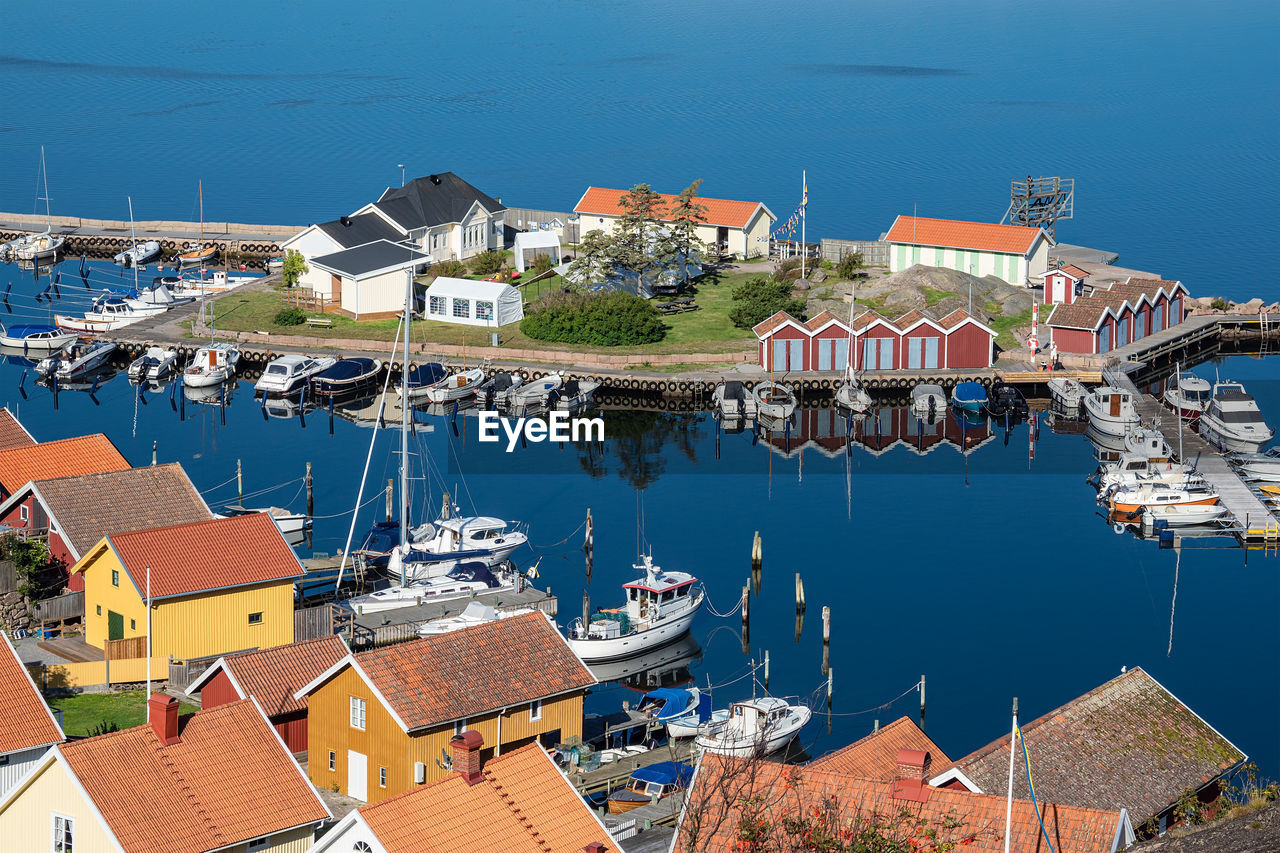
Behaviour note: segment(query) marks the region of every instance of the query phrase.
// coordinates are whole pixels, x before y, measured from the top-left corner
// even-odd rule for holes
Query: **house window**
[[[255,851],[264,851],[269,849],[270,843],[268,838],[264,837],[248,841],[247,848],[248,853],[255,853]]]
[[[25,523],[29,521],[29,509],[27,505],[24,504],[20,506],[20,520]]]
[[[462,734],[466,731],[466,720],[460,720],[455,722],[453,728],[453,733],[455,737]]]
[[[97,605],[96,608],[96,615],[101,616],[102,614],[102,609],[101,605]]]
[[[529,703],[529,718],[531,722],[540,720],[542,717],[542,705],[541,700],[534,700]]]
[[[379,767],[379,784],[381,788],[386,788],[387,776],[387,772],[385,767]]]
[[[433,295],[429,297],[429,313],[435,315],[440,315],[442,316],[446,314],[446,297]]]
[[[254,612],[249,614],[248,615],[248,624],[253,625],[261,624],[263,621],[263,612]]]
[[[470,318],[471,314],[470,303],[470,299],[462,299],[454,298],[452,302],[452,313],[455,318]]]
[[[492,320],[494,315],[493,301],[481,300],[477,300],[476,305],[476,319]]]
[[[350,702],[350,723],[351,727],[362,730],[366,729],[366,700],[356,697],[351,697]]]
[[[119,571],[114,569],[113,568],[111,575],[112,581],[112,585],[118,587],[119,585]]]
[[[132,619],[130,619],[130,630],[136,630],[136,620]]]
[[[54,813],[52,817],[51,848],[52,853],[74,853],[74,818]]]
[[[328,753],[328,768],[330,772],[336,771],[336,756],[334,751],[330,750]]]

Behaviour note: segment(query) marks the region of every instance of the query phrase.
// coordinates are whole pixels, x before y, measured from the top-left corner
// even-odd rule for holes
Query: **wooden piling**
[[[755,594],[758,596],[760,592],[762,584],[762,539],[759,531],[755,531],[753,538],[752,553],[752,576]]]
[[[314,497],[312,467],[312,462],[307,461],[305,471],[306,507],[306,513],[309,519],[314,515]]]
[[[742,650],[743,654],[749,653],[749,611],[750,579],[742,589],[741,602],[741,628]]]
[[[590,507],[588,508],[586,517],[583,548],[584,552],[585,568],[586,578],[590,581],[593,572],[594,558],[594,522]]]
[[[926,706],[926,676],[922,673],[920,681],[920,726],[922,730],[924,729]]]
[[[806,608],[804,588],[801,575],[798,571],[795,576],[795,594],[796,608],[798,612],[802,611]]]
[[[831,612],[829,606],[824,606],[822,610],[823,636],[822,667],[823,674],[828,672],[830,668],[830,650],[829,652]]]
[[[242,461],[238,457],[236,464],[236,476],[238,496],[238,504],[243,505],[243,493],[242,470]]]
[[[769,693],[770,675],[770,655],[768,650],[766,649],[764,653],[764,687],[766,695]]]
[[[152,459],[151,464],[153,467],[157,465],[157,441],[153,440],[152,455]]]

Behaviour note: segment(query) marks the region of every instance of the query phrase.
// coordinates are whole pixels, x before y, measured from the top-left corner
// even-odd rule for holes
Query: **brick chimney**
[[[603,842],[597,841],[591,842],[583,848],[584,853],[604,853],[607,849]]]
[[[161,744],[167,746],[179,742],[179,704],[175,698],[159,693],[155,693],[148,699],[148,721]]]
[[[896,778],[913,781],[924,781],[926,777],[926,771],[930,762],[930,755],[925,751],[902,748],[898,750],[896,761],[897,765]]]
[[[483,745],[483,738],[478,731],[471,730],[455,736],[450,741],[453,758],[453,768],[469,785],[473,785],[483,780],[482,765],[480,755],[480,751]]]

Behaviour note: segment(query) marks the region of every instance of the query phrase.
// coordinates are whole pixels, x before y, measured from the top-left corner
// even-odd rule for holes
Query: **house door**
[[[347,750],[347,792],[348,796],[367,802],[367,756],[358,752]]]
[[[935,369],[939,367],[938,360],[939,342],[939,338],[936,337],[924,338],[924,367],[927,369]]]
[[[914,370],[918,370],[922,368],[923,364],[923,339],[919,338],[908,338],[908,368]]]
[[[1120,319],[1117,329],[1116,347],[1120,347],[1130,343],[1129,334],[1129,318]]]
[[[1052,291],[1052,301],[1056,303],[1060,303],[1065,301],[1065,279],[1061,276],[1055,276],[1053,280]]]
[[[342,298],[342,280],[340,276],[331,274],[331,299],[340,306]]]
[[[769,367],[772,370],[786,370],[787,346],[787,341],[784,339],[778,339],[774,338],[773,343],[772,352]]]
[[[848,368],[849,364],[849,342],[847,338],[835,341],[833,364],[832,369],[837,370],[844,370]]]
[[[729,229],[726,227],[718,227],[717,230],[716,240],[721,253],[725,253],[728,251]]]
[[[817,363],[814,369],[821,370],[835,370],[833,355],[835,341],[828,339],[819,339],[817,342]]]
[[[799,339],[789,341],[789,356],[786,369],[799,371],[804,369],[804,341]]]
[[[124,638],[123,615],[112,611],[108,611],[108,640],[119,640]]]

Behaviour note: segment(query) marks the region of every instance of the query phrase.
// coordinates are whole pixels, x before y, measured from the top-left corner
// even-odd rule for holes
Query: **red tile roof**
[[[148,564],[150,568],[152,598],[162,598],[218,589],[284,580],[302,576],[304,569],[270,517],[263,512],[233,517],[110,535],[106,539],[140,592],[144,590]]]
[[[0,632],[4,639],[0,649],[0,718],[5,722],[0,728],[0,755],[44,746],[63,741],[64,735],[5,633]]]
[[[1134,309],[1146,296],[1149,302],[1154,299],[1162,289],[1167,295],[1182,287],[1178,281],[1131,279],[1123,283],[1117,283],[1109,289],[1095,290],[1092,294],[1078,298],[1069,304],[1057,304],[1045,322],[1053,327],[1095,330],[1109,308],[1116,315],[1127,305]]]
[[[328,819],[329,813],[253,701],[240,701],[199,712],[182,721],[179,742],[164,747],[149,724],[59,746],[65,759],[123,848],[130,853],[191,853],[218,849],[295,827]]]
[[[779,311],[770,317],[753,326],[752,331],[760,338],[766,337],[771,332],[784,325],[789,321],[801,325],[800,321],[785,311]]]
[[[846,747],[816,759],[809,766],[815,768],[872,780],[893,781],[897,771],[896,759],[899,749],[917,750],[928,754],[931,768],[944,768],[951,763],[943,751],[908,717],[904,716]],[[931,776],[930,769],[926,768],[926,777]]]
[[[839,322],[843,322],[829,311],[824,310],[803,324],[809,331],[815,331],[821,327],[834,320]]]
[[[759,202],[750,202],[698,197],[697,202],[706,208],[707,214],[705,222],[711,225],[739,228],[746,227],[757,210],[763,205]],[[574,209],[575,213],[614,216],[621,216],[622,210],[618,203],[629,191],[594,187],[589,187]],[[668,209],[679,197],[675,195],[661,194],[662,204]],[[590,231],[588,224],[583,223],[583,231]]]
[[[925,785],[868,780],[812,766],[801,767],[728,758],[708,753],[703,756],[679,829],[676,850],[681,853],[740,849],[742,802],[761,801],[759,816],[766,838],[757,838],[758,849],[791,849],[789,844],[775,844],[784,815],[817,820],[829,813],[832,833],[879,830],[900,840],[918,839],[920,850],[941,850],[947,842],[972,853],[1001,853],[1004,849],[1006,797],[935,788]],[[1110,853],[1121,818],[1120,809],[1088,809],[1041,802],[1045,827],[1058,853]],[[1009,833],[1012,851],[1046,851],[1033,803],[1015,799]]]
[[[0,450],[5,450],[17,447],[27,447],[37,443],[34,439],[8,409],[4,406],[0,411]]]
[[[1029,253],[1041,231],[1032,227],[905,216],[898,216],[886,237],[886,242],[993,252],[1011,253],[1025,255]]]
[[[254,697],[269,717],[306,709],[307,695],[295,699],[293,694],[350,654],[347,646],[338,635],[330,635],[268,649],[227,656],[206,670],[190,689],[195,689],[219,668],[224,668],[242,691],[242,698]]]
[[[536,612],[355,654],[356,662],[411,731],[590,687],[596,680],[543,613]]]
[[[532,743],[485,762],[482,781],[470,786],[456,773],[431,784],[362,808],[358,811],[388,853],[447,853],[464,849],[470,853],[513,853],[517,851],[548,851],[582,853],[592,841],[604,844],[603,850],[617,852],[620,848],[538,743]]]
[[[30,481],[125,469],[130,465],[103,433],[83,436],[0,450],[0,489],[9,495]]]
[[[1065,264],[1060,267],[1060,271],[1078,280],[1085,279],[1088,275],[1087,271],[1070,264]],[[1056,272],[1050,268],[1049,273]]]

